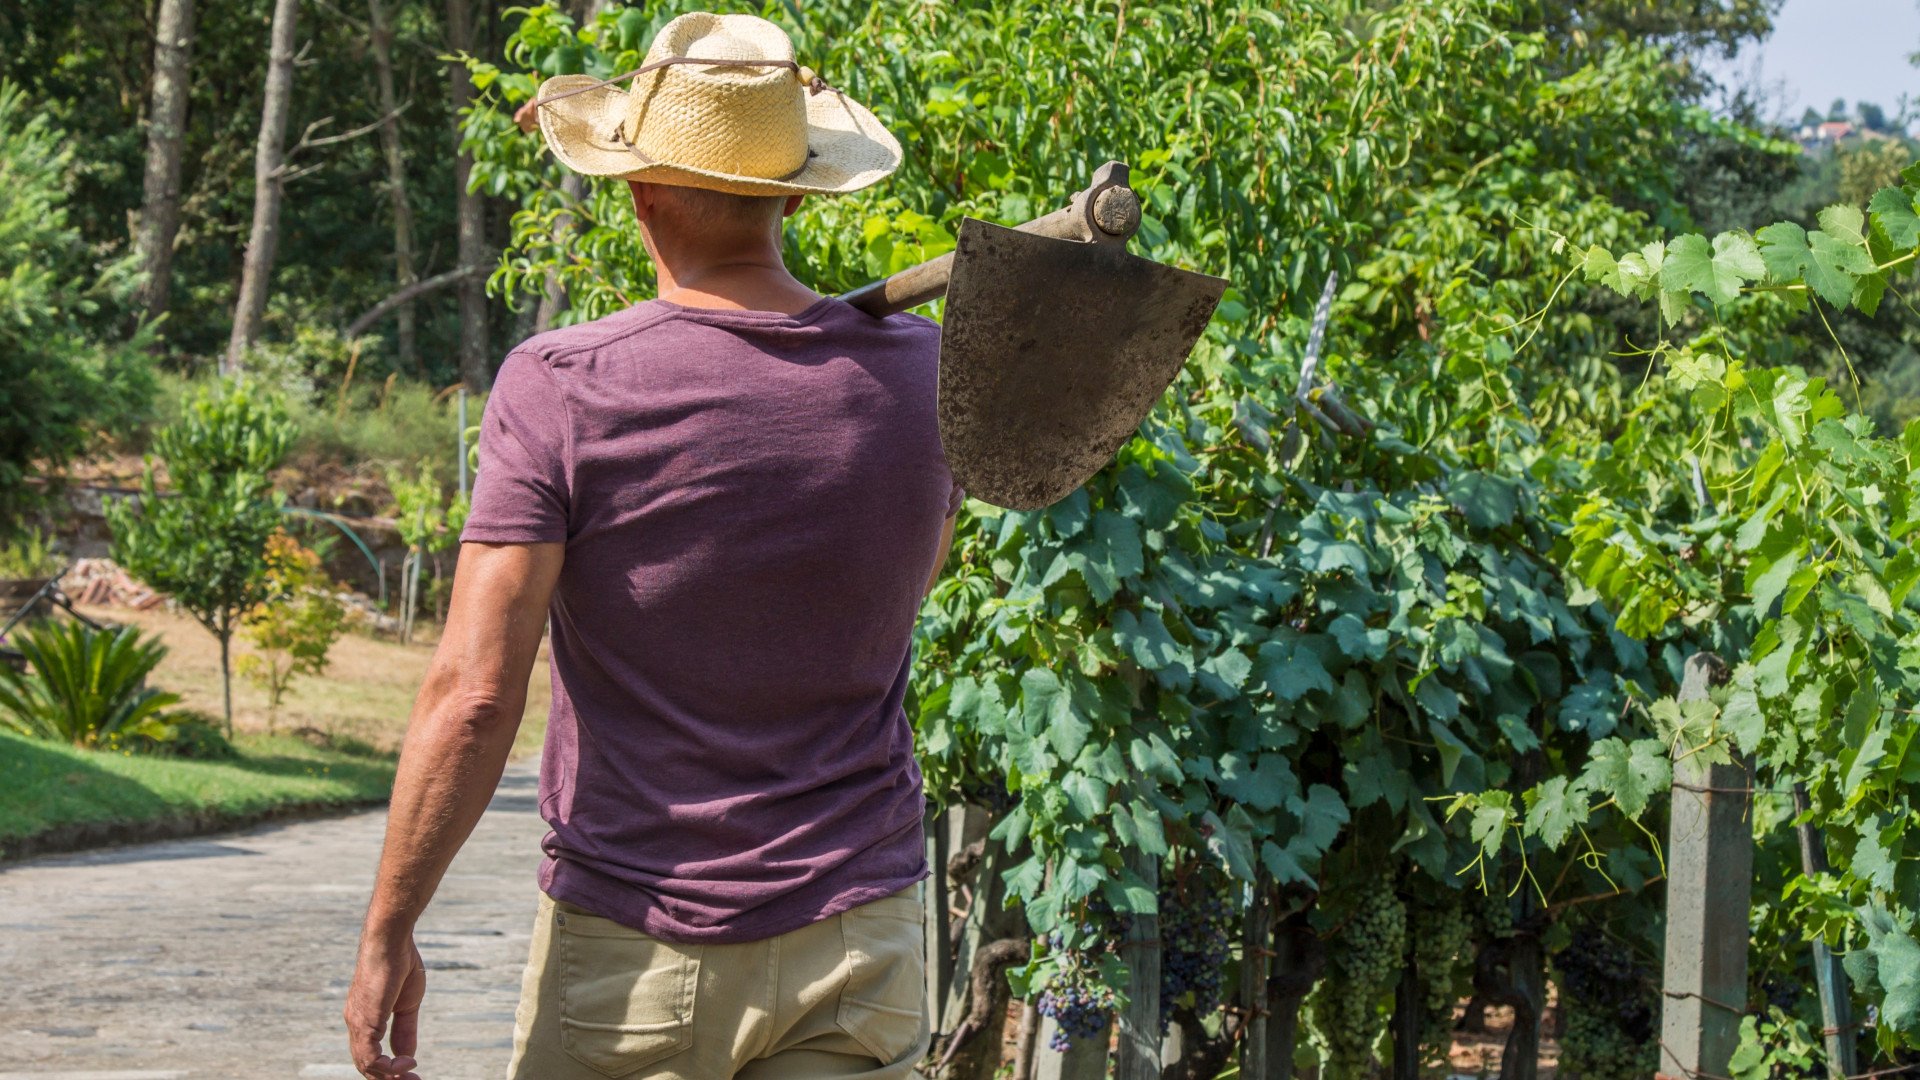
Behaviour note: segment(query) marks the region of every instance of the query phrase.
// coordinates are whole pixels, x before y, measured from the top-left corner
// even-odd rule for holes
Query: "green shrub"
[[[130,749],[164,756],[195,760],[229,760],[239,757],[239,751],[223,736],[219,718],[192,709],[165,714],[162,731],[156,736],[142,736],[128,741]]]
[[[391,468],[425,462],[438,482],[451,486],[457,470],[458,438],[456,408],[452,394],[442,397],[424,383],[396,380],[392,382],[361,385],[349,390],[347,406],[342,410],[335,396],[307,406],[295,402],[292,415],[302,432],[290,455],[294,467],[308,468],[323,463],[379,475]],[[483,399],[469,398],[469,419],[479,417]]]
[[[240,658],[239,671],[268,691],[270,731],[280,703],[295,676],[321,674],[327,667],[329,650],[346,629],[346,611],[318,555],[283,532],[270,539],[266,552],[267,580],[272,596],[246,614],[243,632],[259,652]]]
[[[130,738],[167,739],[162,711],[179,701],[178,695],[147,688],[146,679],[168,652],[156,639],[144,638],[136,629],[98,630],[81,623],[41,622],[17,631],[12,643],[31,665],[27,674],[0,666],[0,720],[29,736],[65,742],[82,747],[113,747]]]
[[[19,580],[49,577],[61,570],[65,563],[65,557],[54,549],[50,537],[37,528],[28,528],[12,540],[0,545],[0,580]]]
[[[140,416],[152,391],[152,366],[144,352],[152,337],[144,328],[130,335],[124,331],[126,307],[135,281],[131,258],[103,265],[68,218],[67,186],[78,167],[71,142],[18,86],[0,81],[0,535],[17,528],[23,512],[44,501],[46,487],[30,482],[84,452],[96,433],[120,427]]]

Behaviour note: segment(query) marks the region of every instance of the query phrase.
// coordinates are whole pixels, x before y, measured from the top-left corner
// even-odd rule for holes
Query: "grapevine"
[[[1052,1018],[1058,1026],[1048,1045],[1056,1051],[1065,1052],[1075,1039],[1092,1039],[1104,1031],[1115,1003],[1113,992],[1093,975],[1086,957],[1069,952],[1058,972],[1040,995],[1038,1009],[1042,1016]]]
[[[1368,1075],[1374,1058],[1373,1047],[1386,1022],[1379,1005],[1400,975],[1407,942],[1407,911],[1389,879],[1380,879],[1361,892],[1357,909],[1337,933],[1336,946],[1330,953],[1327,975],[1309,1000],[1309,1016],[1327,1047],[1327,1080],[1358,1080]]]
[[[1651,973],[1636,964],[1627,948],[1594,929],[1584,927],[1554,962],[1560,973],[1561,1006],[1569,1018],[1562,1040],[1562,1068],[1571,1080],[1632,1080],[1652,1074],[1658,1065],[1656,1004],[1651,993]]]
[[[1423,989],[1420,1042],[1423,1058],[1430,1064],[1446,1065],[1452,1043],[1453,1008],[1458,998],[1456,983],[1462,968],[1473,956],[1472,941],[1475,921],[1462,891],[1429,889],[1416,895],[1409,914],[1412,932],[1410,953]]]
[[[1168,1030],[1175,1006],[1186,999],[1195,1013],[1203,1016],[1214,1011],[1220,1004],[1232,930],[1236,924],[1234,907],[1227,894],[1229,883],[1224,875],[1201,866],[1182,879],[1172,878],[1163,885],[1158,898],[1162,941],[1160,1015],[1162,1034]]]

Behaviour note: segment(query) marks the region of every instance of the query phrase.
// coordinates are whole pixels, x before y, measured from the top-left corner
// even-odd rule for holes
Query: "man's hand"
[[[539,127],[537,98],[528,101],[517,109],[514,116],[515,123],[522,131],[530,133]]]
[[[368,1080],[421,1080],[415,1072],[419,1010],[426,989],[425,970],[411,936],[383,942],[370,932],[362,937],[361,949],[344,1011],[354,1066]],[[382,1052],[382,1038],[389,1035],[389,1026],[391,1056]]]

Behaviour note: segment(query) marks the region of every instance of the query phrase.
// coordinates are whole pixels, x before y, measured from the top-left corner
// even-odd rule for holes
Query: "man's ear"
[[[645,223],[649,221],[656,204],[654,186],[645,182],[629,180],[628,183],[637,221]]]
[[[787,197],[783,209],[782,217],[789,217],[796,213],[805,198],[804,194],[795,194]]]

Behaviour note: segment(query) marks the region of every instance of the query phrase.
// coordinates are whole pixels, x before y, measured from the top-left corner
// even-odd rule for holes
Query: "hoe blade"
[[[1132,255],[1121,242],[1081,242],[1043,237],[967,218],[960,229],[948,292],[939,363],[938,408],[940,434],[950,466],[969,496],[1010,509],[1039,509],[1066,497],[1112,460],[1180,370],[1226,288],[1226,280],[1174,268]]]

